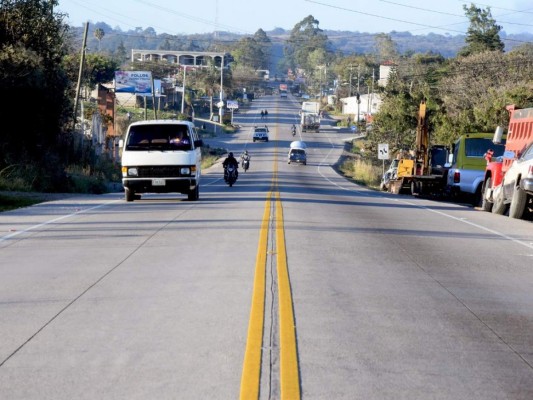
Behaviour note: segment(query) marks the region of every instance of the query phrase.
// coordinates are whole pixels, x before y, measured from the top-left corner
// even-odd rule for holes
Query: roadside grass
[[[212,148],[208,145],[204,145],[201,149],[202,153],[202,160],[201,165],[202,169],[206,169],[210,167],[215,164],[220,157],[221,157],[228,152],[222,148]]]
[[[2,212],[20,208],[26,207],[43,202],[46,199],[37,197],[30,197],[14,195],[8,195],[0,194],[0,212]]]
[[[356,140],[349,146],[345,150],[347,154],[343,158],[339,166],[339,171],[346,177],[351,179],[355,182],[373,189],[379,190],[379,186],[381,181],[382,171],[382,167],[374,164],[371,159],[367,159],[364,150],[364,143]]]

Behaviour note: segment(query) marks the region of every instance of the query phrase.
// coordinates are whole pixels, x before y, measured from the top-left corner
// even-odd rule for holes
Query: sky
[[[278,28],[290,30],[299,22],[311,14],[318,21],[320,29],[370,33],[410,32],[416,36],[431,33],[457,35],[466,33],[469,23],[462,6],[472,3],[459,0],[443,0],[439,1],[417,0],[268,0],[111,0],[60,0],[55,10],[69,15],[65,22],[79,27],[87,23],[104,22],[113,28],[119,27],[124,31],[152,27],[158,34],[166,33],[175,35],[227,31],[242,34],[254,34],[259,28],[268,31]],[[493,17],[506,34],[525,33],[533,33],[533,2],[529,0],[483,0],[483,3],[473,3],[484,9],[490,6]]]

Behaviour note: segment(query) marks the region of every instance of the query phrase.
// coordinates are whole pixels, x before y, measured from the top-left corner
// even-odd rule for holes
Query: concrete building
[[[361,120],[366,119],[377,112],[382,102],[380,95],[377,93],[366,94],[360,95],[359,100],[359,115]],[[341,98],[342,106],[342,114],[349,114],[353,115],[355,120],[358,113],[358,100],[356,96]]]

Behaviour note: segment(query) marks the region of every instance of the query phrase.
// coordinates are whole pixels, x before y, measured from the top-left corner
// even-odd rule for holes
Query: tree
[[[121,63],[127,60],[128,58],[128,54],[125,46],[123,40],[121,40],[116,50],[116,56]]]
[[[12,129],[0,131],[0,169],[13,162],[18,164],[26,162],[33,168],[46,168],[50,173],[39,175],[57,176],[61,165],[60,159],[64,154],[58,147],[66,137],[60,135],[66,121],[73,114],[70,101],[74,94],[68,91],[69,84],[62,66],[62,59],[68,49],[64,40],[68,32],[68,26],[63,24],[64,14],[52,12],[58,1],[52,0],[29,0],[25,1],[3,0],[0,4],[0,89],[4,99],[9,99],[0,109],[0,120],[24,124],[24,134],[20,136],[20,130]],[[36,179],[35,184],[46,185],[45,179]],[[33,189],[43,188],[39,186]]]
[[[254,35],[255,40],[261,48],[262,56],[263,60],[261,61],[263,66],[267,67],[271,56],[272,44],[271,40],[266,33],[260,28]]]
[[[411,57],[398,59],[396,67],[389,78],[387,85],[382,92],[383,101],[378,113],[374,117],[373,128],[369,136],[369,140],[375,148],[378,143],[390,143],[393,152],[402,149],[412,149],[415,141],[419,106],[422,100],[426,101],[427,117],[432,132],[434,128],[434,124],[438,117],[441,110],[441,101],[436,87],[439,81],[439,72],[444,63],[443,59],[433,54],[415,54]],[[438,144],[434,140],[431,144]]]
[[[375,36],[375,43],[376,53],[378,58],[377,62],[390,61],[398,61],[399,55],[396,43],[393,41],[391,36],[387,34],[382,33]]]
[[[259,29],[252,37],[245,37],[239,40],[233,49],[232,54],[238,64],[256,69],[267,69],[270,55],[271,41],[263,30]]]
[[[105,36],[105,33],[103,29],[99,28],[98,28],[94,31],[94,35],[96,39],[97,39],[99,44],[98,47],[98,51],[100,51],[100,46],[102,38]]]
[[[502,28],[501,26],[497,25],[491,14],[490,7],[482,9],[472,4],[469,7],[462,5],[466,15],[469,19],[470,23],[465,40],[467,45],[460,50],[458,55],[465,56],[486,51],[503,51],[504,45],[499,35],[499,33]]]
[[[284,50],[286,56],[288,60],[289,65],[292,69],[301,68],[307,71],[312,71],[315,66],[310,64],[308,56],[315,50],[321,49],[329,53],[329,43],[328,38],[319,27],[319,21],[315,19],[311,14],[294,26],[291,33]]]
[[[265,67],[263,53],[261,47],[253,37],[246,37],[238,41],[232,53],[237,63],[243,66],[250,67],[256,69],[264,69]]]
[[[449,137],[449,142],[464,132],[491,132],[499,125],[506,126],[508,114],[504,107],[509,104],[515,104],[521,108],[532,105],[533,70],[531,68],[531,57],[518,52],[504,53],[500,51],[493,51],[474,54],[467,57],[459,58],[451,64],[447,74],[438,85],[438,89],[445,112],[440,125],[436,130],[435,134],[439,137]]]

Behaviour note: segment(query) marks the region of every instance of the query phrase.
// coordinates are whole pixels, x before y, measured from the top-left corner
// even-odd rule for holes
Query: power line
[[[434,26],[395,18],[370,13],[333,5],[324,3],[314,0],[304,0],[307,2],[316,4],[331,8],[337,9],[348,12],[374,17],[380,19],[382,19],[409,24],[422,27],[427,29],[428,28],[448,31],[458,33],[462,35],[466,35],[466,32],[457,30],[450,29],[446,29],[441,26]],[[502,40],[507,41],[519,42],[526,43],[531,43],[527,42],[508,38],[502,38]]]
[[[438,14],[464,18],[468,20],[456,24],[461,24],[467,22],[469,22],[467,17],[463,15],[456,14],[445,12],[430,9],[419,7],[403,4],[387,0],[378,0],[382,2],[395,5],[402,7],[419,10]],[[498,20],[498,23],[523,26],[533,27],[533,24],[527,24]],[[510,15],[521,12],[522,11],[516,11],[507,14],[503,14],[503,16]],[[493,16],[496,19],[502,16]],[[450,25],[456,25],[455,23]]]

